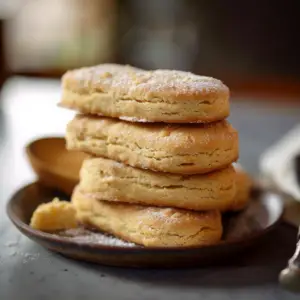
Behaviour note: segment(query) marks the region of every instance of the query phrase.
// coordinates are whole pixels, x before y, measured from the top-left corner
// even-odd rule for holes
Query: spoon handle
[[[299,227],[297,240],[296,249],[293,256],[289,260],[287,268],[282,271],[279,278],[281,285],[285,288],[291,291],[296,292],[300,292],[300,227]]]

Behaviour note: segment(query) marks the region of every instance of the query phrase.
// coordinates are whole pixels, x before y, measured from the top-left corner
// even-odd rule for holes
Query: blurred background
[[[212,76],[220,79],[228,85],[231,91],[231,112],[229,120],[239,130],[240,150],[240,162],[252,174],[256,175],[265,172],[261,160],[262,155],[292,128],[299,125],[300,107],[300,53],[299,28],[300,1],[257,1],[217,0],[211,1],[194,0],[0,0],[0,160],[4,161],[11,176],[6,176],[5,167],[2,173],[6,187],[20,185],[34,176],[26,162],[23,149],[30,140],[47,135],[57,135],[64,136],[66,123],[73,117],[74,112],[57,107],[61,95],[60,76],[69,69],[109,62],[128,64],[147,69],[163,68],[188,70],[198,74]]]
[[[148,69],[167,68],[189,70],[199,74],[214,76],[223,80],[231,89],[233,93],[254,93],[290,96],[299,99],[300,93],[300,60],[299,23],[300,1],[240,1],[234,0],[220,1],[173,0],[9,0],[0,0],[0,86],[9,76],[22,75],[40,77],[60,77],[67,69],[107,62],[125,63]]]

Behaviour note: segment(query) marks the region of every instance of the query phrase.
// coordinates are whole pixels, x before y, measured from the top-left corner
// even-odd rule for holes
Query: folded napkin
[[[283,192],[286,209],[284,219],[289,223],[298,226],[300,225],[300,185],[297,178],[297,164],[299,168],[300,144],[300,125],[297,125],[282,138],[261,155],[260,162],[260,167],[263,183],[268,186]]]

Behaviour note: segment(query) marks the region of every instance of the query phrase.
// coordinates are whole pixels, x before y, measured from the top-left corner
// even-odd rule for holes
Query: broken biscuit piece
[[[34,212],[30,222],[30,226],[35,229],[47,232],[52,232],[54,231],[68,229],[77,227],[76,215],[76,211],[72,203],[65,201],[61,201],[57,198],[54,198],[51,202],[42,204],[38,206]]]

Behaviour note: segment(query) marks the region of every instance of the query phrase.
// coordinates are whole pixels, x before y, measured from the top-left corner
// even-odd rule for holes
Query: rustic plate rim
[[[64,237],[34,229],[20,219],[13,210],[13,203],[23,192],[33,186],[40,184],[36,181],[31,183],[30,183],[23,186],[13,193],[6,204],[6,212],[10,220],[22,234],[28,237],[32,237],[52,243],[62,243],[69,246],[90,248],[88,250],[94,250],[105,251],[110,250],[124,252],[141,252],[139,251],[148,252],[176,252],[199,251],[206,249],[212,249],[247,243],[257,239],[266,234],[280,224],[283,220],[284,212],[285,210],[283,202],[280,203],[280,207],[281,211],[275,221],[270,225],[259,231],[251,233],[245,237],[238,238],[227,241],[221,241],[217,244],[213,245],[191,246],[183,247],[157,247],[153,246],[149,247],[144,247],[136,244],[136,247],[124,246],[109,245],[80,241],[75,241],[68,237]],[[281,194],[265,188],[261,191],[269,194],[276,195],[278,203],[280,202]]]

